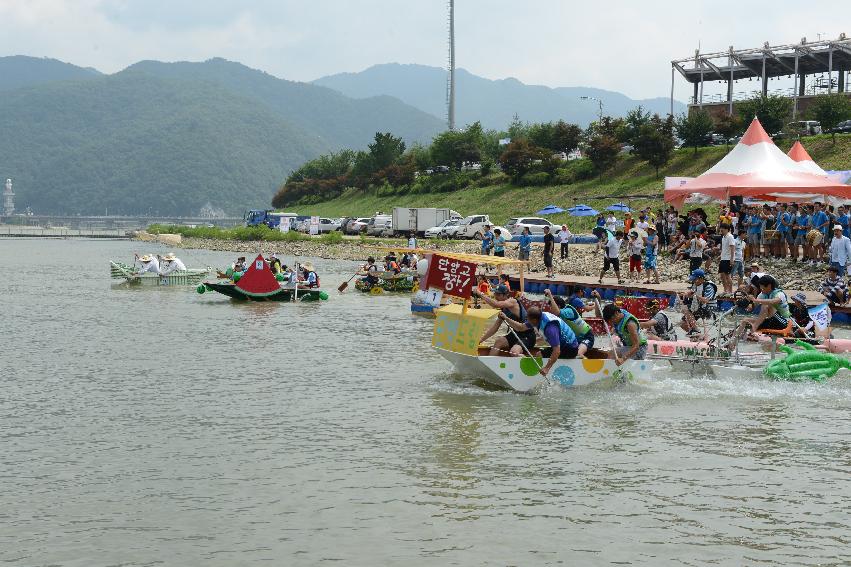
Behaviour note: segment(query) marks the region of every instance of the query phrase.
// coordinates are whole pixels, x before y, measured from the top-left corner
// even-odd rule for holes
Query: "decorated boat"
[[[138,270],[134,266],[118,262],[110,261],[110,274],[112,279],[123,279],[129,284],[133,285],[152,286],[190,286],[198,284],[213,271],[210,267],[199,269],[190,269],[173,272],[167,275],[163,275],[153,272],[138,273]]]
[[[544,363],[538,351],[532,352],[533,357],[490,356],[488,347],[479,344],[479,339],[499,311],[492,309],[465,309],[463,305],[451,304],[437,310],[432,342],[433,348],[460,372],[477,377],[492,385],[520,392],[531,392],[550,382],[566,387],[577,387],[595,384],[612,384],[628,381],[649,379],[653,369],[653,361],[639,360],[629,360],[619,367],[604,351],[590,350],[588,359],[559,359],[545,378],[539,372]]]
[[[262,255],[258,255],[245,272],[235,281],[229,280],[205,281],[196,288],[197,292],[202,294],[208,291],[214,291],[234,299],[252,301],[309,301],[328,300],[328,293],[318,288],[303,288],[296,284],[279,281]]]
[[[417,277],[415,273],[407,272],[396,274],[392,272],[385,272],[378,275],[379,281],[375,284],[370,284],[359,278],[355,283],[355,288],[360,291],[376,295],[385,292],[400,292],[407,293],[416,292],[418,288],[417,281]]]
[[[617,296],[614,301],[615,305],[628,311],[636,317],[641,322],[647,321],[650,316],[647,306],[648,298],[644,297],[628,296]],[[523,294],[519,294],[518,299],[524,306],[527,310],[531,307],[536,307],[542,310],[549,310],[549,300],[542,300],[532,299]],[[604,323],[601,318],[584,316],[582,317],[591,327],[595,335],[604,336],[607,334]],[[660,311],[668,308],[669,304],[668,298],[658,298]]]

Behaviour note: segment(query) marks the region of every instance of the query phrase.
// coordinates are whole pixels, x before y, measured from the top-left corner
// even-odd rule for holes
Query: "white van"
[[[493,227],[488,215],[471,215],[461,220],[456,227],[452,227],[452,232],[447,231],[449,238],[470,239],[481,239],[485,231],[485,225],[490,225]]]

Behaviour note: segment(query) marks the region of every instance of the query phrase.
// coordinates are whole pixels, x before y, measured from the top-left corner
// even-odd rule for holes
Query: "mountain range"
[[[563,120],[583,126],[598,118],[599,106],[597,100],[584,100],[580,97],[592,97],[602,101],[604,115],[625,116],[627,112],[640,105],[646,110],[664,115],[670,112],[670,99],[665,97],[646,99],[632,99],[621,93],[588,87],[551,87],[525,84],[514,78],[492,80],[477,76],[463,69],[456,69],[456,122],[459,127],[478,121],[487,129],[504,130],[516,115],[521,121],[532,122]],[[446,118],[446,90],[447,74],[445,69],[421,65],[392,63],[376,65],[357,73],[342,73],[315,79],[314,84],[329,87],[353,98],[371,97],[378,94],[389,95],[430,114]],[[674,114],[685,112],[686,105],[674,100]]]
[[[99,214],[107,210],[115,214],[165,213],[194,216],[206,203],[232,214],[267,205],[277,188],[290,172],[317,155],[343,148],[364,149],[377,131],[391,131],[409,143],[427,143],[444,128],[445,74],[441,69],[414,65],[379,65],[360,73],[329,76],[310,83],[288,81],[238,63],[216,58],[203,62],[175,62],[141,61],[113,75],[51,59],[16,56],[0,58],[0,178],[11,177],[15,183],[17,209],[28,207],[37,213]],[[574,100],[581,93],[598,93],[605,101],[606,114],[622,114],[639,103],[654,111],[660,102],[634,101],[617,93],[596,90],[527,86],[513,79],[493,81],[459,71],[459,125],[480,120],[488,127],[505,129],[515,114],[528,121],[563,119],[583,123],[596,117],[596,105]]]

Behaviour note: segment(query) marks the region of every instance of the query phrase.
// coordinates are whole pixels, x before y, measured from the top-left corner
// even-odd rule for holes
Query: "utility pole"
[[[455,46],[454,23],[454,0],[449,0],[449,72],[448,105],[448,127],[450,131],[455,131]]]

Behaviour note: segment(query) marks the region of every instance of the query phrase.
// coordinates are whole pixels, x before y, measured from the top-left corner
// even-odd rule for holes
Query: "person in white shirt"
[[[168,253],[163,259],[164,265],[160,273],[161,275],[165,276],[178,271],[186,271],[186,267],[184,263],[172,253]]]
[[[703,262],[703,254],[706,246],[706,242],[699,233],[695,232],[690,241],[688,250],[690,262],[690,266],[689,267],[690,273],[700,268]]]
[[[636,225],[637,228],[645,232],[646,233],[649,223],[646,215],[642,214],[639,218],[639,222]]]
[[[148,272],[159,273],[160,266],[159,261],[156,256],[150,254],[146,254],[139,258],[141,266],[138,272],[140,274],[146,273]]]
[[[417,248],[417,240],[414,232],[411,232],[409,236],[408,243],[408,247],[409,249],[413,249]]]
[[[603,283],[603,278],[610,266],[613,268],[619,283],[623,283],[619,270],[619,259],[620,247],[622,243],[624,235],[622,231],[617,231],[614,237],[609,239],[605,245],[604,264],[599,277],[599,283]]]
[[[851,240],[847,237],[843,235],[843,227],[838,224],[833,227],[833,238],[830,242],[829,253],[830,265],[836,267],[841,277],[847,273],[851,273]]]
[[[561,251],[560,259],[569,259],[569,241],[572,236],[572,234],[566,225],[562,225],[560,231],[556,235],[560,243],[560,253]]]
[[[737,277],[738,279],[737,287],[742,288],[744,273],[744,268],[743,264],[744,260],[744,253],[747,243],[747,230],[743,228],[738,231],[739,236],[735,240],[735,249],[731,277]]]
[[[719,273],[724,292],[728,294],[732,293],[732,265],[736,250],[735,240],[731,232],[731,225],[724,223],[720,225],[721,238],[719,264]]]
[[[605,221],[605,228],[613,233],[616,231],[617,225],[617,221],[616,217],[613,212],[610,212]]]

